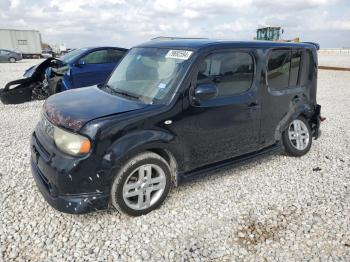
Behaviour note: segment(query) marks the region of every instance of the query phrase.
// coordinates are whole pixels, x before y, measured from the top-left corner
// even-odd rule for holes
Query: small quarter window
[[[268,62],[268,79],[269,87],[273,90],[278,90],[288,88],[289,84],[290,64],[290,50],[273,50],[270,54]]]
[[[210,55],[201,63],[197,77],[197,84],[211,82],[218,86],[218,97],[224,97],[239,94],[248,90],[252,84],[254,73],[254,64],[252,56],[248,53],[242,52],[223,52]]]

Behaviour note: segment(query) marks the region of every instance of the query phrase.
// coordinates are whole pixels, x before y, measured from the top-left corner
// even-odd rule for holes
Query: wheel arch
[[[146,150],[154,153],[160,156],[169,164],[171,171],[171,175],[173,184],[176,186],[178,185],[178,162],[172,152],[167,149],[163,148],[151,148],[147,150]]]
[[[304,117],[306,119],[310,122],[313,115],[314,109],[314,107],[307,102],[306,97],[294,97],[289,106],[289,110],[288,111],[280,121],[277,126],[275,130],[274,136],[276,141],[280,141],[282,136],[282,133],[287,129],[290,122],[300,116]]]
[[[144,130],[142,131],[127,135],[113,143],[104,158],[104,159],[109,158],[111,163],[111,168],[115,171],[121,168],[123,164],[127,162],[131,158],[143,152],[152,152],[162,157],[169,165],[171,170],[172,181],[176,186],[178,181],[177,176],[183,165],[183,159],[182,148],[172,133],[152,130]],[[115,174],[118,172],[113,172],[111,173]]]

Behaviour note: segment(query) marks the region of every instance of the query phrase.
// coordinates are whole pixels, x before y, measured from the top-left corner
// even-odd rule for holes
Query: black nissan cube
[[[48,98],[43,107],[41,119],[33,133],[31,141],[31,163],[33,175],[41,193],[54,208],[67,213],[83,213],[107,208],[111,204],[120,211],[133,216],[143,215],[160,206],[168,194],[172,184],[177,185],[181,182],[204,174],[221,167],[233,166],[264,155],[283,151],[290,156],[301,157],[310,150],[313,138],[318,138],[320,134],[319,128],[321,120],[320,107],[316,101],[317,79],[317,43],[289,43],[254,41],[246,42],[200,39],[175,39],[171,38],[151,41],[133,48],[125,56],[106,82],[99,85],[60,93]]]

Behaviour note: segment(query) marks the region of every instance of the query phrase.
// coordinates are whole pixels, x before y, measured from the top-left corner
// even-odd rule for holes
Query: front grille
[[[36,148],[36,146],[33,145],[35,151],[38,152],[41,157],[47,161],[49,160],[50,156],[49,152],[46,150],[37,137],[35,132],[34,131],[33,136],[34,138],[37,146],[39,148]]]
[[[37,171],[40,177],[44,183],[47,187],[49,190],[50,185],[49,181],[39,169]]]
[[[40,179],[42,183],[46,188],[49,191],[51,187],[49,180],[45,177],[45,176],[39,169],[36,163],[33,162],[32,164],[33,170],[36,176]]]

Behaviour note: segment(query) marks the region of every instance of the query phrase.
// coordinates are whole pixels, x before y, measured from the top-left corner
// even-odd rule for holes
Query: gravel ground
[[[286,261],[317,260],[350,261],[350,103],[349,72],[319,71],[318,102],[323,106],[322,111],[327,120],[322,126],[323,133],[320,139],[314,142],[310,152],[302,158],[293,158],[282,155],[275,155],[239,168],[219,171],[214,175],[173,189],[165,203],[161,208],[145,216],[133,218],[122,215],[113,209],[84,215],[72,215],[60,213],[49,206],[38,192],[31,175],[29,163],[29,139],[31,132],[39,118],[42,102],[33,102],[15,106],[0,104],[0,208],[0,260],[33,261],[93,261],[184,260],[205,261],[282,260]],[[0,64],[0,87],[6,82],[20,76],[24,69],[37,61],[30,60],[14,64]]]

